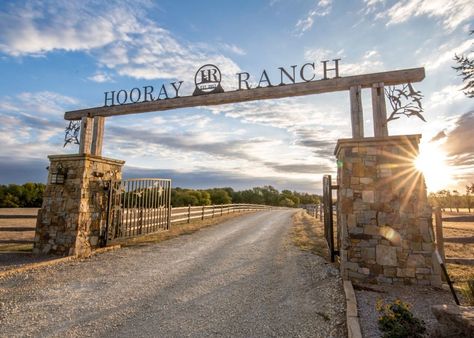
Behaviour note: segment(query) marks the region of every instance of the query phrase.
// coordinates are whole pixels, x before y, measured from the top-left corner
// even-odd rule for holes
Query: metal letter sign
[[[196,86],[192,96],[201,95],[215,93],[220,93],[224,92],[224,91],[220,83],[221,81],[221,72],[215,65],[207,64],[198,69],[195,75],[195,84]]]

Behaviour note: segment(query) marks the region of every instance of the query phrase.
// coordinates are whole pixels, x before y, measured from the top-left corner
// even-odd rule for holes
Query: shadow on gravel
[[[10,252],[0,251],[0,271],[6,271],[12,269],[17,268],[26,264],[42,262],[57,259],[59,256],[45,255],[35,255],[30,252],[24,252],[16,251]]]

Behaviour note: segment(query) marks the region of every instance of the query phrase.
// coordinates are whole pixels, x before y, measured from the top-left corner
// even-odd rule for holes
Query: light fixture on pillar
[[[50,183],[52,184],[56,184],[61,185],[65,183],[66,176],[67,172],[65,168],[63,168],[61,164],[59,164],[56,169],[51,172],[51,179]]]

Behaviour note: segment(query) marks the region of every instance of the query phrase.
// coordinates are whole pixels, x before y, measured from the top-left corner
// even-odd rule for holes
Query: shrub
[[[390,304],[385,304],[381,301],[377,302],[377,310],[381,315],[378,320],[378,325],[383,334],[383,338],[416,338],[423,337],[423,335],[426,330],[424,322],[419,319],[414,317],[412,313],[409,309],[410,305],[399,300],[397,300]]]

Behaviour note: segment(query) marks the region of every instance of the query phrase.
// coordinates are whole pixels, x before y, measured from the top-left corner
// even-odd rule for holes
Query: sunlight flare
[[[433,192],[445,188],[454,183],[453,180],[453,175],[452,168],[447,163],[447,154],[436,144],[432,143],[420,144],[420,154],[415,160],[415,165],[417,169],[424,174],[425,179],[428,191]]]

